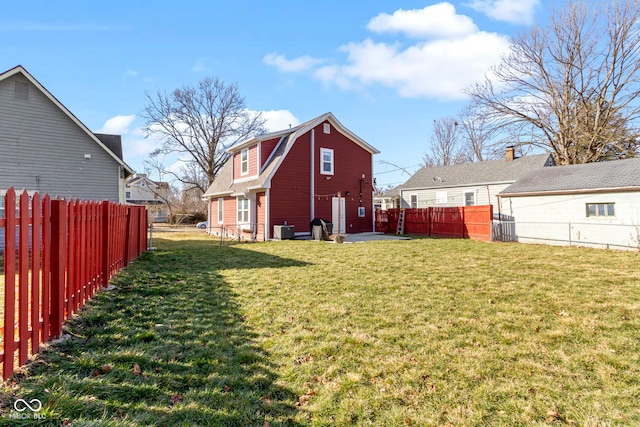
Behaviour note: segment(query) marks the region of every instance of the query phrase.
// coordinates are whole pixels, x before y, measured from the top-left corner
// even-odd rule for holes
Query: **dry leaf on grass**
[[[183,401],[184,398],[182,394],[178,393],[170,398],[170,403],[173,405],[182,401]]]
[[[133,367],[133,371],[134,375],[138,376],[142,374],[142,371],[139,365],[139,364],[135,363]]]

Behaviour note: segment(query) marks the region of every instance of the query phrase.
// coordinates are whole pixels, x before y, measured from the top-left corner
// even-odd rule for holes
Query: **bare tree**
[[[434,120],[433,131],[429,139],[429,145],[430,153],[426,153],[422,160],[425,167],[446,166],[458,163],[464,163],[466,160],[461,142],[462,133],[457,119],[450,117]]]
[[[189,188],[199,188],[203,193],[214,180],[220,169],[229,158],[226,148],[235,143],[256,134],[265,132],[263,119],[260,114],[254,114],[247,110],[244,99],[240,94],[237,84],[228,85],[219,79],[207,77],[199,82],[196,87],[188,86],[175,90],[170,94],[158,91],[154,97],[146,93],[147,103],[142,116],[146,119],[145,130],[147,136],[153,135],[161,137],[162,142],[161,153],[174,154],[190,161],[207,176],[205,186],[197,175],[190,174],[188,169],[177,172],[165,170]]]
[[[472,105],[467,105],[458,113],[458,123],[461,128],[462,138],[462,146],[463,154],[468,162],[475,162],[495,159],[503,155],[501,151],[499,152],[491,142],[495,129],[490,125],[486,116],[480,111],[474,109]]]
[[[614,158],[633,157],[638,151],[640,134],[637,122],[640,112],[640,26],[640,0],[613,0],[609,2],[588,2],[580,0],[568,0],[561,9],[552,10],[547,26],[539,25],[511,40],[510,54],[503,56],[501,63],[492,69],[492,76],[467,91],[475,105],[485,110],[487,119],[507,135],[524,134],[530,138],[526,143],[552,151],[557,164],[586,163]]]

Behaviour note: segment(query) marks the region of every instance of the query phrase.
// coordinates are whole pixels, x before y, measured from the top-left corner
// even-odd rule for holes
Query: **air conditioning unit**
[[[273,238],[276,240],[294,239],[295,235],[294,226],[290,225],[275,225],[274,228]]]

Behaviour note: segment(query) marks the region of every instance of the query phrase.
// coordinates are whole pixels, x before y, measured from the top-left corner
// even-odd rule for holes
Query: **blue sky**
[[[143,161],[158,142],[144,137],[140,115],[145,105],[145,94],[194,84],[206,76],[217,76],[228,83],[237,83],[249,109],[263,112],[273,132],[332,111],[341,123],[381,151],[375,158],[375,171],[378,185],[399,184],[409,178],[390,163],[414,172],[425,154],[433,120],[455,114],[465,103],[463,88],[483,78],[485,71],[507,50],[508,38],[546,16],[544,0],[387,1],[382,0],[305,2],[301,1],[123,1],[26,1],[5,3],[0,20],[0,71],[22,65],[91,130],[122,134],[125,161],[136,170],[143,173]]]

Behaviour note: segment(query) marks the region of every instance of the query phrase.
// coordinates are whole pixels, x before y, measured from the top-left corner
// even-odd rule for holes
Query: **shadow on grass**
[[[244,317],[229,287],[221,277],[219,270],[263,267],[282,268],[305,265],[300,262],[246,250],[239,246],[225,247],[213,246],[212,242],[184,240],[176,242],[156,240],[159,250],[146,253],[112,280],[115,290],[100,292],[79,317],[66,326],[72,338],[47,350],[29,368],[23,378],[17,377],[17,386],[11,394],[3,398],[4,412],[8,412],[16,399],[40,399],[45,407],[42,413],[49,421],[98,422],[102,425],[215,426],[255,426],[297,425],[296,394],[277,383],[277,376],[269,362],[269,354],[256,344],[256,336],[244,322]],[[139,366],[141,374],[136,375],[134,366]]]

